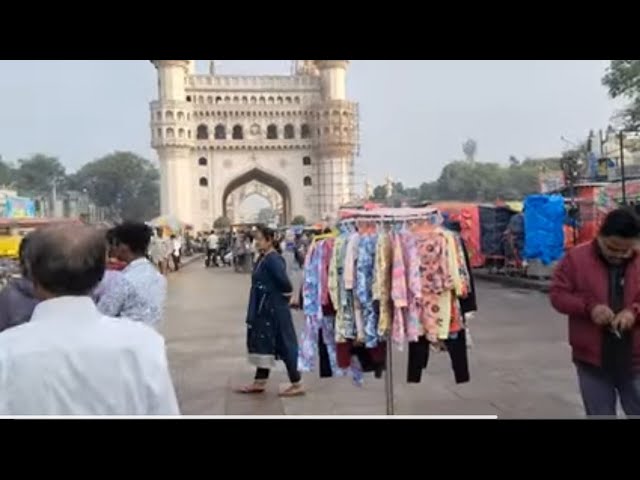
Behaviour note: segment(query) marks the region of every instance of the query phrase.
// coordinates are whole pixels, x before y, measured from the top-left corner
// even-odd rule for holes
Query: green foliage
[[[542,170],[560,170],[560,158],[526,159],[521,162],[512,157],[507,167],[496,163],[489,163],[462,161],[455,161],[448,164],[444,167],[438,179],[434,182],[426,182],[415,188],[407,188],[401,183],[394,184],[393,194],[387,203],[391,206],[398,206],[405,202],[409,204],[447,200],[489,202],[497,200],[519,200],[532,193],[536,193],[539,189],[539,175]],[[386,201],[384,185],[374,188],[373,200]]]
[[[16,175],[16,171],[14,167],[10,164],[0,160],[0,186],[9,187],[14,183]]]
[[[159,190],[159,173],[157,168],[149,161],[131,152],[115,152],[85,165],[74,175],[70,179],[69,184],[73,189],[81,191],[86,190],[93,202],[100,207],[109,207],[114,218],[120,218],[130,220],[145,221],[155,217],[159,214],[160,207]]]
[[[305,217],[301,215],[296,215],[292,220],[291,224],[294,225],[306,225],[306,219]]]
[[[213,226],[216,229],[227,229],[231,227],[231,220],[226,217],[222,216],[220,217],[219,217],[214,221]]]
[[[623,121],[625,128],[635,130],[640,128],[640,60],[612,60],[608,69],[602,80],[603,85],[608,88],[609,94],[612,98],[623,98],[629,102],[626,108],[619,112],[619,118]]]
[[[271,224],[277,217],[277,212],[271,208],[267,207],[268,208],[263,208],[258,212],[257,219],[258,223],[266,225]]]
[[[36,154],[27,159],[22,159],[18,160],[18,166],[13,173],[13,179],[17,190],[20,195],[36,197],[48,195],[52,192],[55,182],[57,191],[63,191],[66,187],[66,183],[67,179],[66,172],[64,167],[57,158],[48,156],[43,154]]]

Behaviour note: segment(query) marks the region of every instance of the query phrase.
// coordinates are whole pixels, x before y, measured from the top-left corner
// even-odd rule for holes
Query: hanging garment
[[[351,236],[345,236],[342,246],[342,250],[338,253],[337,263],[338,285],[340,303],[338,309],[339,313],[336,317],[336,342],[342,342],[348,339],[355,339],[356,335],[355,314],[354,309],[353,294],[352,290],[347,290],[345,282],[345,266],[346,256],[349,246]]]
[[[400,347],[404,344],[405,338],[405,320],[404,309],[408,308],[406,273],[402,248],[400,237],[398,233],[394,233],[392,237],[392,253],[393,257],[392,272],[392,291],[391,295],[394,306],[392,328],[392,339],[395,344]]]
[[[452,283],[447,254],[447,241],[443,230],[439,228],[432,229],[420,229],[415,232],[415,239],[420,260],[420,266],[422,287],[421,308],[421,321],[425,332],[429,340],[433,342],[437,341],[439,330],[438,324],[443,304],[446,311],[448,303],[441,299],[442,294],[452,289]]]
[[[374,372],[376,378],[381,378],[382,374],[386,367],[386,350],[387,346],[386,342],[381,342],[374,348],[367,348],[361,345],[357,345],[350,341],[337,344],[337,349],[338,367],[345,368],[352,365],[355,359],[359,365],[363,373]]]
[[[469,290],[467,296],[461,299],[460,300],[460,307],[463,315],[470,312],[477,312],[477,305],[475,285],[468,252],[465,245],[464,240],[460,237],[460,245],[462,249],[466,268],[468,274]]]
[[[443,342],[450,357],[455,382],[459,384],[468,382],[470,378],[467,351],[465,330],[464,329],[459,332],[455,338],[448,339]],[[420,383],[422,376],[422,371],[427,368],[430,354],[430,343],[425,336],[421,336],[417,342],[413,342],[409,344],[407,379],[407,383]]]
[[[358,325],[357,338],[364,339],[365,347],[372,348],[376,346],[378,341],[377,329],[378,321],[375,309],[373,303],[373,292],[372,290],[375,265],[375,253],[377,241],[377,236],[372,234],[368,234],[360,237],[358,249],[356,283],[355,288],[356,294],[362,309],[362,324]]]
[[[311,245],[305,261],[303,286],[302,290],[303,296],[303,310],[306,317],[318,317],[322,315],[319,290],[320,282],[320,270],[319,266],[320,258],[319,251],[317,244]]]
[[[420,266],[420,261],[414,236],[409,231],[400,233],[407,284],[407,300],[408,306],[405,318],[405,333],[406,337],[409,342],[416,341],[423,332],[420,320],[420,303],[422,295],[422,286]]]
[[[393,311],[393,304],[391,300],[391,282],[393,255],[390,235],[384,232],[379,235],[376,251],[376,280],[375,285],[374,298],[378,303],[378,335],[384,338],[388,337],[390,333]]]

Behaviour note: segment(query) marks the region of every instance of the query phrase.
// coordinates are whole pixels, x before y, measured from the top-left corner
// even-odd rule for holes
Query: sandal
[[[304,387],[301,383],[295,383],[297,384],[292,384],[284,390],[280,391],[279,396],[285,398],[303,396],[306,394]]]
[[[265,392],[266,388],[266,383],[262,382],[255,382],[251,384],[243,387],[234,389],[235,393],[252,395],[250,394],[261,394]]]

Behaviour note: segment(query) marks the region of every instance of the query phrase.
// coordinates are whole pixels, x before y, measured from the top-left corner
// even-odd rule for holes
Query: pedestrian
[[[206,240],[207,246],[206,265],[209,266],[213,263],[214,266],[218,266],[219,244],[220,240],[214,229],[212,230]]]
[[[148,252],[149,259],[158,269],[161,274],[166,274],[166,265],[164,259],[164,249],[162,237],[162,233],[160,230],[157,235],[152,236]]]
[[[627,417],[640,415],[640,343],[636,340],[640,334],[636,321],[640,308],[640,257],[635,250],[640,241],[640,221],[631,209],[619,208],[606,215],[597,238],[591,242],[577,246],[568,251],[555,270],[550,291],[551,302],[555,309],[569,317],[569,341],[571,345],[584,407],[588,416],[616,416],[617,396]]]
[[[174,234],[171,235],[172,251],[171,256],[173,261],[174,271],[178,271],[180,267],[181,256],[182,244],[181,239]]]
[[[166,298],[167,280],[146,257],[151,235],[151,229],[145,223],[125,223],[113,228],[113,242],[112,249],[117,258],[128,265],[122,270],[123,277],[127,280],[126,285],[109,290],[101,297],[98,303],[99,310],[106,315],[116,317],[124,317],[150,325],[155,327],[159,325],[162,319]]]
[[[28,247],[30,240],[30,235],[26,235],[22,240],[19,247],[19,259],[21,276],[10,280],[6,286],[0,292],[0,333],[8,328],[16,326],[29,321],[35,307],[40,301],[36,298],[31,278],[28,257]]]
[[[35,232],[28,246],[29,267],[36,295],[41,301],[35,308],[31,321],[0,333],[0,415],[178,415],[179,410],[169,371],[164,340],[157,332],[143,324],[105,316],[99,312],[89,295],[100,281],[105,271],[106,253],[104,234],[85,226],[47,227]]]
[[[259,227],[256,232],[256,239],[261,255],[254,268],[247,315],[247,344],[250,363],[257,367],[253,383],[237,390],[238,393],[249,394],[262,394],[265,390],[270,372],[278,358],[284,361],[291,384],[280,392],[280,396],[289,397],[304,395],[305,391],[301,380],[301,375],[297,367],[298,357],[298,343],[289,306],[289,302],[293,289],[286,272],[285,262],[278,249],[274,231],[267,227]]]

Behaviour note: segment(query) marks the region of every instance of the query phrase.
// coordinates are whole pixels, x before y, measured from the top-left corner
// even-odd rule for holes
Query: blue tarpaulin
[[[525,240],[524,258],[528,260],[540,260],[544,265],[548,265],[562,257],[564,252],[564,236],[563,227],[565,216],[564,198],[559,195],[530,195],[525,199],[524,206]]]

